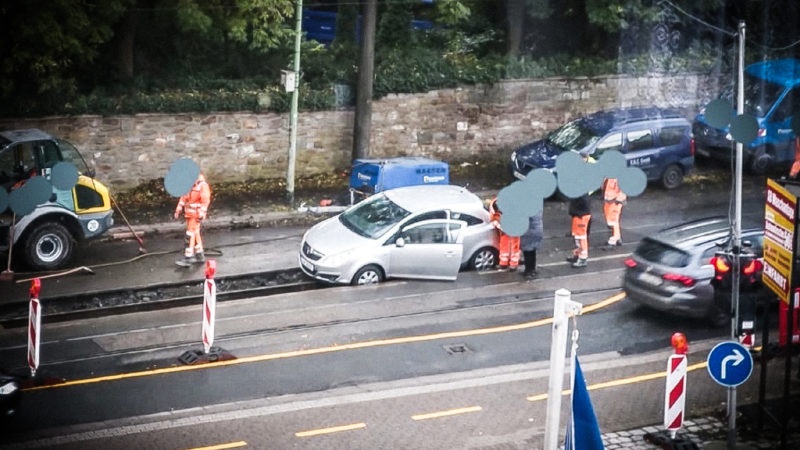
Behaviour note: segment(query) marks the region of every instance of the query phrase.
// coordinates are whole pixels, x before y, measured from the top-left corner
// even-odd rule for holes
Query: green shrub
[[[491,83],[503,78],[517,79],[524,78],[595,76],[620,73],[638,75],[655,71],[670,73],[693,71],[724,71],[716,48],[700,43],[690,47],[684,54],[654,59],[650,53],[611,60],[593,56],[559,55],[540,58],[521,57],[509,58],[495,53],[479,57],[472,51],[473,44],[454,47],[442,52],[422,45],[414,49],[400,48],[385,49],[376,56],[375,79],[373,90],[376,99],[391,93],[415,93],[467,84]],[[170,113],[231,111],[286,112],[290,110],[291,96],[277,83],[276,76],[266,75],[241,79],[229,79],[192,74],[167,81],[136,79],[126,86],[98,87],[91,93],[70,98],[51,96],[23,102],[7,102],[0,105],[0,115],[8,117],[22,116],[98,114],[103,115],[149,113]],[[351,45],[322,46],[312,42],[304,46],[305,56],[300,89],[299,111],[334,109],[336,102],[333,85],[344,82],[354,88],[356,48]],[[429,40],[442,38],[435,33],[430,35]],[[481,39],[491,40],[488,34]]]

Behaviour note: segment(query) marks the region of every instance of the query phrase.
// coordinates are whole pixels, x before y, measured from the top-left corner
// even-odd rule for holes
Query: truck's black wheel
[[[75,245],[73,237],[69,232],[62,224],[53,222],[39,224],[28,234],[24,245],[26,260],[29,266],[36,270],[53,270],[62,267],[71,259]]]

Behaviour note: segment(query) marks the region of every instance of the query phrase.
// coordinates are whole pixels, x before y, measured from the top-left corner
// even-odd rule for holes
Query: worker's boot
[[[192,263],[203,263],[205,262],[205,258],[204,254],[201,250],[200,252],[196,252],[196,254],[192,257],[191,262]]]
[[[587,259],[585,258],[579,258],[574,262],[572,263],[572,267],[575,268],[582,268],[587,266]]]
[[[184,256],[181,260],[176,261],[175,264],[181,267],[190,267],[193,261],[192,261],[194,257],[188,257]]]

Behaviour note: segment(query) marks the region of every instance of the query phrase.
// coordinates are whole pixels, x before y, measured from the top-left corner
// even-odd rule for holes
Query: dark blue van
[[[651,107],[637,107],[615,109],[597,112],[574,120],[562,126],[543,139],[523,146],[511,153],[510,171],[517,179],[524,179],[528,172],[536,168],[554,170],[557,157],[564,151],[587,152],[596,160],[604,151],[615,150],[621,152],[626,158],[628,166],[640,167],[647,175],[649,181],[659,181],[667,190],[678,187],[694,165],[694,147],[691,135],[691,123],[676,110]]]
[[[744,75],[744,113],[754,116],[759,126],[757,139],[743,146],[743,160],[746,168],[752,173],[763,174],[773,165],[788,166],[794,161],[794,152],[793,143],[795,136],[791,128],[791,119],[793,114],[800,113],[800,59],[783,59],[761,62],[747,66]],[[734,143],[729,133],[729,128],[714,128],[706,123],[703,108],[693,122],[693,133],[697,143],[697,156],[707,158],[729,161],[733,156]],[[719,96],[735,105],[735,91],[732,86]]]

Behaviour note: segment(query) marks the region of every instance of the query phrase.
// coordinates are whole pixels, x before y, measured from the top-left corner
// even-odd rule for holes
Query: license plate
[[[300,262],[303,267],[312,272],[316,271],[315,270],[315,266],[312,264],[308,262],[303,259],[300,259]]]
[[[648,273],[643,272],[638,275],[638,279],[643,282],[650,285],[657,286],[662,283],[662,279],[655,275]]]
[[[710,155],[710,151],[700,148],[696,148],[696,153],[700,155],[705,157],[709,157]]]

